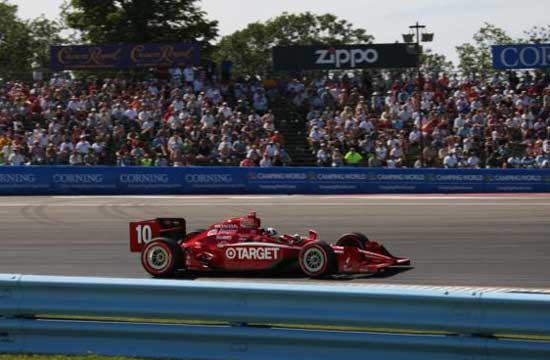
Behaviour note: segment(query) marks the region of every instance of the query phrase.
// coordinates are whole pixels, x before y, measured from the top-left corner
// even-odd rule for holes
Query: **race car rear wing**
[[[186,223],[184,218],[157,218],[155,219],[129,223],[130,239],[130,252],[141,252],[144,246],[151,241],[158,238],[169,238],[178,241],[184,238],[186,234]]]

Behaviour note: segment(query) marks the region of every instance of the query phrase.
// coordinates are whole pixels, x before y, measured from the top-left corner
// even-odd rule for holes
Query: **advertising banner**
[[[276,47],[272,49],[274,71],[283,71],[320,70],[345,69],[384,68],[407,68],[416,67],[418,63],[418,57],[416,51],[416,45],[406,44],[360,44],[356,45],[322,46],[302,46]]]
[[[422,170],[410,172],[404,172],[397,169],[388,169],[380,171],[372,171],[368,172],[368,183],[365,193],[417,193],[426,191],[430,186],[428,183],[428,179],[430,179],[430,175]]]
[[[75,195],[82,194],[115,194],[119,192],[116,173],[113,171],[107,171],[108,168],[96,167],[53,167],[49,169],[51,185],[50,191],[54,193]],[[36,167],[35,170],[38,173],[42,172],[41,167]]]
[[[70,69],[86,69],[90,70],[99,69],[117,69],[161,67],[183,66],[188,64],[197,65],[200,63],[200,50],[197,43],[174,43],[170,44],[150,43],[144,44],[116,44],[92,45],[52,46],[50,49],[50,68],[55,71]]]
[[[303,168],[290,168],[273,167],[269,168],[247,168],[247,176],[248,190],[254,193],[258,193],[291,194],[307,192],[310,182],[307,171]]]
[[[32,167],[16,167],[0,166],[0,195],[7,194],[45,193],[51,190],[51,177],[49,171],[38,171]]]
[[[245,168],[235,167],[118,167],[24,166],[18,167],[0,166],[0,195],[106,195],[141,194],[145,195],[164,194],[377,194],[404,193],[491,193],[514,192],[550,192],[550,170],[518,169],[381,169],[344,167],[340,168],[294,167]]]
[[[492,56],[493,68],[501,70],[516,69],[527,69],[548,68],[550,65],[550,44],[519,44],[517,45],[500,45],[492,46]]]
[[[116,174],[118,190],[120,193],[129,194],[176,194],[183,193],[183,173],[179,171],[174,171],[174,168],[166,167],[125,167],[117,169]]]
[[[236,194],[247,193],[248,188],[247,186],[246,175],[243,168],[233,167],[195,167],[191,168],[184,168],[174,169],[174,171],[178,171],[182,174],[183,184],[183,192],[187,194]]]
[[[369,174],[363,170],[358,168],[341,168],[339,169],[322,169],[319,171],[312,171],[308,172],[308,177],[309,183],[307,186],[312,191],[316,193],[329,194],[369,193]]]

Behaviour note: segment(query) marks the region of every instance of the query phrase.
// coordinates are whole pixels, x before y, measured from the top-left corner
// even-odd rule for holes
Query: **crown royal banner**
[[[50,68],[55,71],[70,69],[85,69],[89,70],[98,69],[121,69],[138,68],[161,67],[184,66],[188,64],[197,66],[200,62],[200,51],[197,43],[144,43],[142,44],[115,44],[93,45],[53,46],[50,49]]]

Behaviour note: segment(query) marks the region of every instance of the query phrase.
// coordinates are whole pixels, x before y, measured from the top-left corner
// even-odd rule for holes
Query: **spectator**
[[[455,168],[458,166],[459,160],[455,150],[452,150],[448,155],[447,154],[443,160],[443,164],[445,168]]]
[[[291,165],[292,161],[292,160],[289,154],[285,148],[284,148],[279,144],[277,144],[278,150],[278,155],[276,156],[276,160],[274,165],[279,166],[287,166]]]
[[[241,161],[239,165],[241,167],[252,167],[256,166],[256,164],[252,159],[251,157],[247,157]]]
[[[76,144],[75,149],[79,154],[84,155],[88,154],[88,151],[89,153],[91,147],[90,143],[86,140],[86,136],[85,135],[81,135],[80,137],[80,141]]]
[[[183,75],[187,86],[192,86],[195,78],[195,72],[192,66],[191,65],[187,65],[184,69],[183,71]]]
[[[82,152],[81,154],[78,150],[74,150],[72,154],[70,155],[69,160],[69,164],[75,166],[79,165],[83,165]]]
[[[476,152],[471,152],[470,155],[467,160],[467,166],[470,168],[479,168],[480,161],[479,157],[474,153]]]
[[[149,167],[153,165],[153,160],[150,156],[149,153],[144,153],[143,157],[141,160],[141,165],[144,166]]]
[[[354,147],[353,147],[345,154],[344,159],[347,165],[352,166],[359,166],[362,159],[362,155],[358,153]]]
[[[332,162],[331,166],[334,167],[340,167],[344,165],[343,157],[339,149],[334,149],[332,152]]]
[[[325,131],[320,129],[318,126],[314,126],[310,132],[309,135],[309,142],[310,144],[315,150],[318,149],[321,142],[325,137]]]
[[[259,163],[260,167],[268,167],[272,166],[272,160],[270,156],[266,153],[265,152],[262,158]]]
[[[326,145],[327,144],[322,143],[317,153],[317,165],[320,166],[330,166],[332,161],[332,155],[328,149]]]
[[[156,159],[154,163],[154,166],[158,167],[161,166],[168,166],[168,162],[166,157],[165,155],[161,153],[157,153]]]
[[[11,151],[8,157],[8,164],[14,166],[18,166],[23,165],[26,160],[25,156],[21,153],[21,151],[20,147],[16,146],[11,150]]]

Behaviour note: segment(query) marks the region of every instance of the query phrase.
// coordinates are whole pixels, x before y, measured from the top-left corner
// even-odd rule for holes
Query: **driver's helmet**
[[[266,234],[271,236],[275,236],[277,235],[277,231],[276,229],[272,227],[268,227],[265,231]]]

